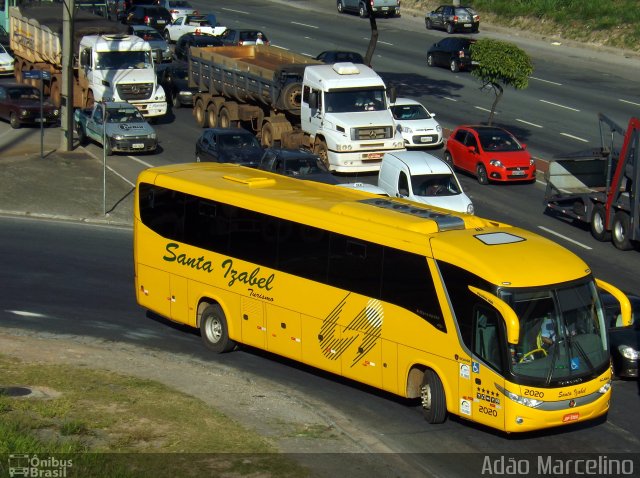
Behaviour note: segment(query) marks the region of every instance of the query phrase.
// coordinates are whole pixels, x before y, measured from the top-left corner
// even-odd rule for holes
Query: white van
[[[385,152],[382,161],[378,178],[378,186],[385,191],[392,197],[399,197],[437,207],[474,215],[474,207],[469,197],[465,194],[459,181],[452,168],[444,161],[428,153],[420,151]]]

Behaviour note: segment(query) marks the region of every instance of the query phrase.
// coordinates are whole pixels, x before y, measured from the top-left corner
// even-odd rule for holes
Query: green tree
[[[482,82],[482,88],[493,88],[495,97],[487,123],[491,126],[497,105],[503,94],[503,86],[511,86],[517,89],[524,89],[528,87],[528,79],[533,71],[531,60],[527,53],[515,45],[510,43],[491,39],[481,39],[472,44],[470,48],[472,60],[478,63],[470,73]]]

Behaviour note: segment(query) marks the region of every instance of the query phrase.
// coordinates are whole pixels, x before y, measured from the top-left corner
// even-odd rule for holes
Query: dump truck
[[[94,102],[106,99],[114,101],[127,101],[135,105],[145,117],[157,117],[166,114],[167,105],[164,90],[157,83],[151,46],[139,37],[125,34],[127,27],[80,9],[74,15],[74,51],[77,55],[73,62],[74,66],[73,107],[91,108]],[[43,85],[53,104],[60,107],[62,84],[62,49],[63,13],[60,4],[10,7],[10,40],[15,59],[15,75],[18,82],[24,82],[27,71],[36,70],[44,72],[48,78]]]
[[[618,249],[629,250],[634,248],[634,243],[640,240],[640,200],[638,196],[638,186],[640,179],[640,119],[631,117],[626,130],[603,114],[599,114],[600,131],[602,144],[599,149],[576,153],[550,161],[545,177],[547,183],[544,202],[547,208],[551,212],[589,225],[593,237],[601,242],[611,240]]]
[[[253,45],[247,46],[192,48],[189,60],[189,84],[200,91],[194,95],[193,115],[200,127],[230,127],[240,125],[253,131],[265,147],[306,148],[317,154],[332,172],[359,172],[378,171],[385,152],[404,150],[404,143],[400,132],[396,130],[388,104],[387,88],[378,74],[368,66],[350,63],[325,64],[303,55],[273,46]]]

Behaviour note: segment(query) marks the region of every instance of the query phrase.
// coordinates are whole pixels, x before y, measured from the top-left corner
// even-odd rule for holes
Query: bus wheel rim
[[[422,387],[421,392],[421,399],[422,407],[425,409],[430,410],[431,408],[431,391],[429,386],[427,385],[426,385]]]
[[[219,320],[214,319],[209,322],[207,329],[207,335],[211,342],[215,343],[219,342],[222,335],[222,328],[221,324]]]

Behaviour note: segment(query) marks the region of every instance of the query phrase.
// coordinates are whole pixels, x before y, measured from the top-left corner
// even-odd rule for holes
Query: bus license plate
[[[132,143],[132,148],[137,149],[142,149],[144,148],[144,144],[142,143],[134,143],[133,145]]]

